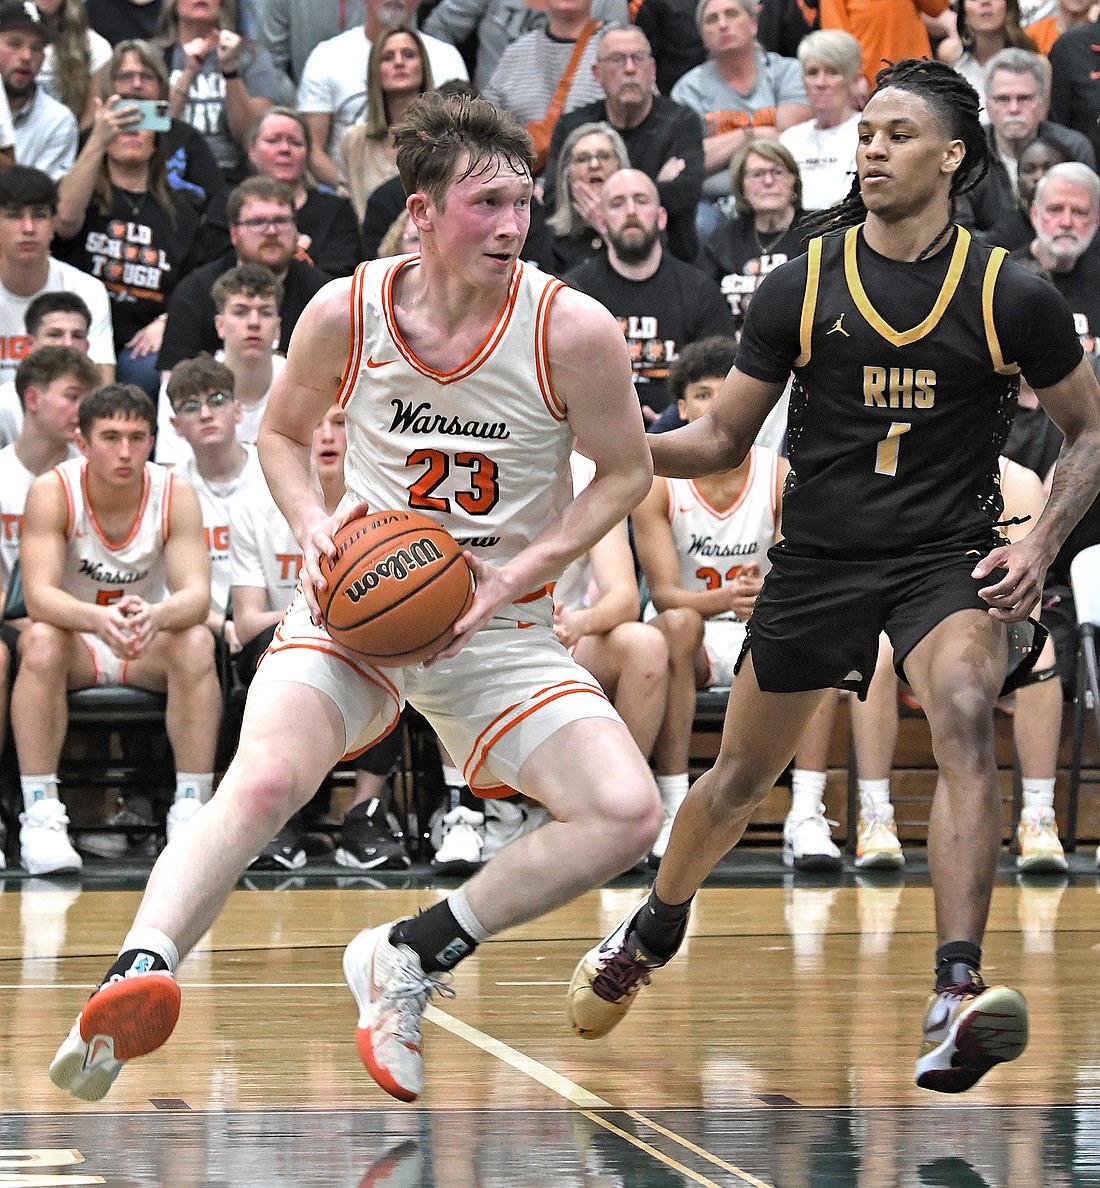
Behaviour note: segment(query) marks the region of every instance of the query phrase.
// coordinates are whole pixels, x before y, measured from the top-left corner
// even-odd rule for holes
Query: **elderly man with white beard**
[[[1065,162],[1052,167],[1038,183],[1030,212],[1036,235],[1031,244],[1012,255],[1021,262],[1042,268],[1070,305],[1082,344],[1096,366],[1100,358],[1100,247],[1096,235],[1100,222],[1100,178],[1093,170],[1077,162]]]

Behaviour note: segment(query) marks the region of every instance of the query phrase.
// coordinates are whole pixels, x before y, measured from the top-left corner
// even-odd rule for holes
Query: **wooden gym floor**
[[[1031,1007],[1032,1040],[1024,1056],[956,1099],[920,1092],[911,1081],[933,952],[931,893],[922,851],[910,845],[904,877],[792,876],[774,849],[746,848],[725,863],[699,898],[689,941],[609,1039],[592,1043],[571,1036],[564,1015],[565,988],[577,957],[634,905],[646,880],[633,876],[482,946],[455,974],[456,999],[436,999],[424,1022],[426,1090],[415,1106],[400,1106],[372,1083],[355,1054],[355,1006],[341,976],[342,947],[357,929],[424,908],[447,891],[421,866],[406,874],[351,879],[329,874],[253,877],[235,893],[218,924],[180,970],[185,1002],[179,1028],[165,1049],[127,1067],[105,1102],[86,1106],[54,1090],[45,1069],[84,998],[109,963],[137,905],[144,869],[133,868],[128,888],[90,866],[81,884],[8,875],[0,899],[0,1185],[231,1186],[532,1186],[765,1185],[786,1188],[929,1186],[1055,1188],[1100,1184],[1099,886],[1091,849],[1075,853],[1068,878],[1019,882],[1005,851],[986,944],[986,976],[1022,989]]]

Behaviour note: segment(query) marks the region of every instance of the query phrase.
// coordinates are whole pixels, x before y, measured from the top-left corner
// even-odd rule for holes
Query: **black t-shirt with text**
[[[667,384],[668,370],[684,346],[710,335],[732,335],[733,326],[728,307],[714,283],[697,269],[663,251],[659,267],[651,277],[642,281],[629,280],[614,270],[606,256],[598,256],[567,274],[566,281],[601,302],[619,321],[626,337],[637,391],[642,405],[660,413],[670,402]]]
[[[53,254],[103,282],[110,298],[116,351],[122,349],[133,335],[165,311],[169,297],[183,277],[202,262],[199,240],[200,218],[192,203],[177,191],[168,191],[174,209],[174,219],[150,193],[135,193],[112,186],[112,206],[104,215],[94,195],[89,203],[82,228],[74,237],[55,241]]]
[[[759,233],[751,216],[742,216],[720,224],[714,231],[704,247],[702,266],[716,281],[729,306],[739,333],[753,295],[765,276],[776,268],[806,251],[806,232],[800,227],[805,215],[796,209],[791,225],[783,232]]]
[[[1075,329],[1087,354],[1100,358],[1100,255],[1093,244],[1080,258],[1075,266],[1067,272],[1048,273],[1051,283],[1065,298],[1073,313]],[[1012,253],[1012,259],[1027,263],[1033,266],[1040,266],[1029,246]]]

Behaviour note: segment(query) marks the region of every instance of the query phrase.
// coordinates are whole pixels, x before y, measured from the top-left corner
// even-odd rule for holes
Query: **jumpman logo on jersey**
[[[844,329],[842,323],[844,314],[842,314],[837,320],[831,329],[826,333],[829,335],[839,332],[846,337],[850,337],[849,333]]]

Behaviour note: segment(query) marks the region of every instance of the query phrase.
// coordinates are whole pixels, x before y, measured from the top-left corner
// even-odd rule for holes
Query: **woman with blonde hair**
[[[607,122],[590,122],[573,129],[565,139],[557,159],[553,212],[546,219],[548,234],[537,258],[540,268],[559,277],[605,250],[603,238],[604,227],[600,199],[603,184],[612,173],[630,166],[628,151],[619,133]]]
[[[35,0],[36,6],[54,27],[56,38],[46,49],[44,62],[35,82],[47,93],[69,108],[77,118],[82,128],[90,125],[95,113],[94,99],[99,92],[104,70],[112,55],[111,45],[104,37],[89,28],[87,13],[81,0]]]
[[[419,251],[420,242],[418,229],[411,219],[407,210],[403,210],[394,220],[379,246],[376,258],[380,259]]]
[[[300,247],[314,265],[332,277],[349,276],[361,259],[359,223],[348,199],[318,187],[308,168],[312,147],[311,130],[303,115],[294,108],[276,106],[262,113],[248,139],[249,160],[255,172],[288,184],[294,193],[295,215]]]
[[[427,52],[419,34],[408,25],[400,24],[384,29],[372,44],[367,71],[367,107],[363,121],[347,129],[340,144],[340,172],[341,192],[348,195],[361,222],[368,199],[376,187],[397,174],[396,151],[392,134],[413,101],[434,87]]]
[[[802,70],[803,83],[813,115],[811,119],[791,126],[780,134],[778,142],[788,149],[799,167],[805,210],[820,210],[831,206],[847,197],[854,176],[859,120],[857,93],[864,86],[862,53],[858,39],[843,30],[830,29],[812,32],[799,43],[797,54]]]
[[[229,185],[242,181],[247,172],[244,148],[249,134],[259,116],[275,103],[293,103],[294,95],[289,79],[278,70],[266,49],[241,37],[233,30],[230,12],[219,0],[166,0],[161,20],[159,41],[168,56],[171,85],[169,99],[172,116],[190,123],[203,133]]]
[[[1030,35],[1021,28],[1019,0],[958,0],[957,37],[946,38],[937,49],[936,56],[950,65],[974,87],[982,103],[981,122],[989,123],[985,102],[986,65],[992,57],[1004,48],[1015,48],[1037,53],[1037,45]]]

